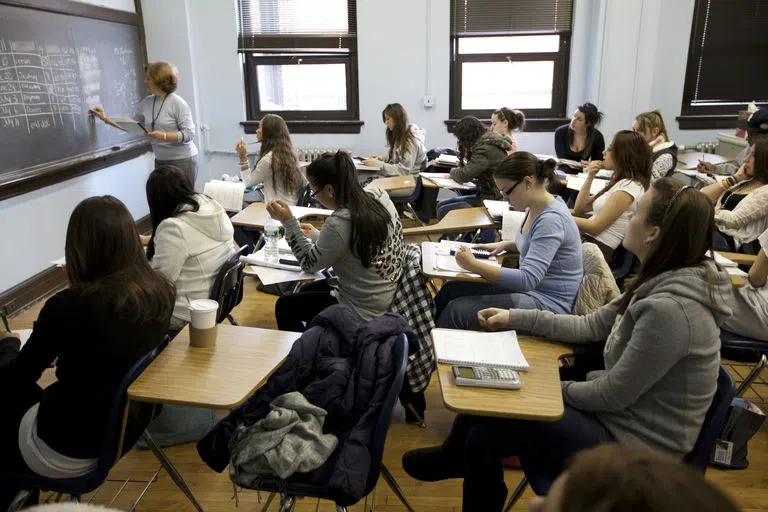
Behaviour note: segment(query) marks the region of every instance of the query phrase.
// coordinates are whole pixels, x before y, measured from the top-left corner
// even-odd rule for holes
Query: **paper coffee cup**
[[[217,331],[216,318],[218,310],[218,302],[208,299],[198,299],[190,302],[189,308],[191,320],[190,325],[190,346],[198,348],[205,348],[214,346],[216,342]]]

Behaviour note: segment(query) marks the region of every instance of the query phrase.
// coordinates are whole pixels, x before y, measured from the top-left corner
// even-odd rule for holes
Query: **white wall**
[[[90,196],[111,194],[123,201],[136,219],[148,214],[144,190],[145,181],[153,165],[152,158],[147,155],[101,170],[19,196],[0,201],[0,232],[3,240],[0,244],[0,291],[10,288],[49,267],[51,261],[64,256],[64,242],[69,215],[79,202]],[[135,13],[133,0],[89,0],[84,2]]]

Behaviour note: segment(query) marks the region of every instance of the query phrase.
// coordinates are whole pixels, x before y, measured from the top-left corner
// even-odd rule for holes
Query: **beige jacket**
[[[614,279],[611,271],[599,248],[594,243],[582,243],[582,254],[584,269],[584,275],[574,304],[573,315],[584,315],[594,312],[620,295],[620,291]]]

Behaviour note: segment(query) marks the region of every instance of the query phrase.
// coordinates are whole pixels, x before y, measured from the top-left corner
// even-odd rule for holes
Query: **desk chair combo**
[[[240,261],[240,257],[250,254],[250,246],[246,244],[241,247],[232,255],[228,261],[223,264],[216,277],[211,290],[210,299],[217,301],[219,305],[216,320],[216,324],[221,323],[226,317],[232,325],[238,325],[230,312],[242,301],[243,295],[243,290],[244,270],[245,264]]]
[[[14,512],[21,509],[34,490],[53,492],[57,502],[65,495],[79,503],[81,496],[97,490],[107,479],[109,472],[122,456],[131,450],[139,437],[143,438],[175,481],[178,474],[170,461],[158,449],[146,430],[153,416],[154,407],[144,404],[134,404],[128,409],[127,389],[165,347],[169,341],[167,335],[162,344],[139,359],[129,370],[124,377],[112,401],[111,411],[105,426],[104,444],[98,457],[96,468],[91,472],[81,477],[53,479],[31,473],[21,474],[0,472],[0,480],[12,483],[16,486],[24,489],[13,502],[8,510]],[[161,468],[158,468],[149,480],[109,480],[123,483],[108,506],[111,506],[128,483],[146,483],[130,510],[133,511],[150,486],[156,479]],[[91,499],[96,496],[95,492]]]

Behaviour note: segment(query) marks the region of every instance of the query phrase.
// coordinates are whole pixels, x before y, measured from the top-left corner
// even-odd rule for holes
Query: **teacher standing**
[[[146,136],[151,137],[155,161],[155,168],[171,165],[181,169],[194,186],[198,171],[197,148],[194,143],[195,127],[192,118],[190,107],[182,97],[175,93],[178,85],[178,70],[174,65],[163,61],[151,63],[146,69],[144,76],[144,83],[150,95],[139,102],[135,117],[137,121],[141,122],[147,131]],[[119,127],[107,117],[102,107],[95,107],[90,110],[103,121],[115,127]]]

